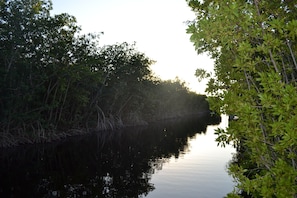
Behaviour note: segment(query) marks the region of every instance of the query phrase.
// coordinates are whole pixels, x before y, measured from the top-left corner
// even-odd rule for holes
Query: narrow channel
[[[147,197],[151,198],[166,197],[191,197],[212,198],[223,197],[232,190],[234,185],[226,170],[226,166],[234,151],[231,147],[221,148],[216,145],[214,131],[216,127],[226,127],[227,119],[223,116],[220,125],[218,120],[212,120],[208,117],[201,117],[188,120],[173,120],[154,124],[143,127],[132,127],[115,131],[98,132],[93,134],[69,138],[62,141],[46,144],[26,145],[8,149],[2,149],[0,155],[0,197]]]
[[[152,178],[151,182],[154,184],[155,190],[148,194],[147,198],[165,198],[163,197],[178,198],[182,197],[191,198],[220,198],[224,197],[233,190],[235,184],[232,179],[228,174],[226,169],[229,162],[232,158],[232,154],[235,153],[235,149],[229,145],[224,148],[217,146],[216,137],[214,133],[216,128],[226,128],[228,124],[228,117],[222,114],[222,122],[218,125],[208,125],[205,133],[198,133],[193,137],[189,139],[189,148],[186,152],[182,152],[179,158],[171,157],[167,162],[163,164],[162,170],[156,171]]]

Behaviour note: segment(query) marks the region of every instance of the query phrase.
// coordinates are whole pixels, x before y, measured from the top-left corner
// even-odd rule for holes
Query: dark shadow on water
[[[162,165],[173,155],[177,158],[188,150],[188,140],[198,133],[205,133],[208,124],[218,124],[221,120],[208,117],[201,117],[182,120],[170,120],[149,125],[145,127],[132,127],[116,131],[97,132],[91,135],[69,138],[63,141],[50,144],[23,146],[11,149],[2,149],[0,156],[0,197],[137,197],[147,194],[154,189],[154,184],[150,183],[150,180],[155,171],[162,169]]]

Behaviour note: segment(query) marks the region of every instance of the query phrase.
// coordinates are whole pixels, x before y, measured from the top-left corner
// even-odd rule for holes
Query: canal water
[[[182,152],[178,158],[172,157],[169,158],[168,162],[163,164],[162,170],[156,172],[152,177],[151,182],[155,185],[155,190],[148,194],[148,198],[162,198],[166,197],[175,198],[185,197],[190,198],[220,198],[224,197],[233,190],[234,184],[231,177],[227,173],[227,165],[232,158],[232,154],[235,153],[235,149],[228,145],[224,148],[217,146],[216,137],[214,133],[216,128],[226,128],[228,124],[228,116],[222,116],[222,122],[218,125],[208,125],[206,129],[206,133],[198,133],[194,136],[188,139],[188,149],[186,152]]]
[[[222,116],[221,120],[204,117],[198,117],[190,119],[176,120],[170,120],[149,125],[145,127],[133,127],[115,131],[98,132],[85,136],[74,137],[50,144],[28,145],[10,149],[2,149],[0,156],[0,197],[147,197],[151,198],[166,197],[183,197],[220,198],[232,191],[234,184],[226,171],[226,166],[235,151],[232,147],[221,148],[216,145],[214,131],[217,127],[226,128],[228,120],[226,116]]]

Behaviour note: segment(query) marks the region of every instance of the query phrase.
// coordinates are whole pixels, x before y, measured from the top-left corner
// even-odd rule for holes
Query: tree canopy
[[[232,115],[238,115],[239,121],[230,122],[227,130],[217,130],[219,144],[233,144],[239,152],[233,163],[229,167],[230,172],[238,183],[234,193],[228,196],[237,197],[243,192],[252,197],[297,197],[297,172],[296,168],[297,150],[296,125],[297,121],[297,86],[296,82],[297,72],[296,52],[297,48],[296,42],[297,36],[297,3],[293,1],[241,0],[236,1],[232,0],[186,0],[196,15],[196,19],[190,22],[187,30],[196,49],[199,53],[208,52],[215,61],[214,76],[210,77],[207,90],[210,95],[209,99],[211,107],[217,111]],[[204,73],[200,71],[199,75]]]
[[[0,0],[0,7],[0,130],[0,146],[16,145],[20,143],[49,141],[70,135],[95,130],[111,129],[128,125],[144,124],[149,121],[161,119],[168,117],[175,117],[207,110],[208,106],[205,97],[190,92],[182,81],[163,81],[152,75],[150,67],[154,62],[143,53],[138,51],[135,44],[120,43],[99,47],[99,43],[101,34],[81,34],[75,17],[66,13],[50,16],[52,5],[51,0]]]

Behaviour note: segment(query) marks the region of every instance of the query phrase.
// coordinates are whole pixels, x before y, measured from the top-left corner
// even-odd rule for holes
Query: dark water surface
[[[233,184],[225,169],[227,163],[231,158],[232,148],[218,148],[214,139],[215,120],[204,117],[184,120],[171,121],[150,125],[146,127],[134,127],[121,130],[96,133],[91,135],[69,138],[63,141],[54,143],[24,146],[11,149],[2,149],[0,156],[0,197],[197,197],[210,198],[222,197],[232,190]],[[225,124],[223,119],[221,125]]]

